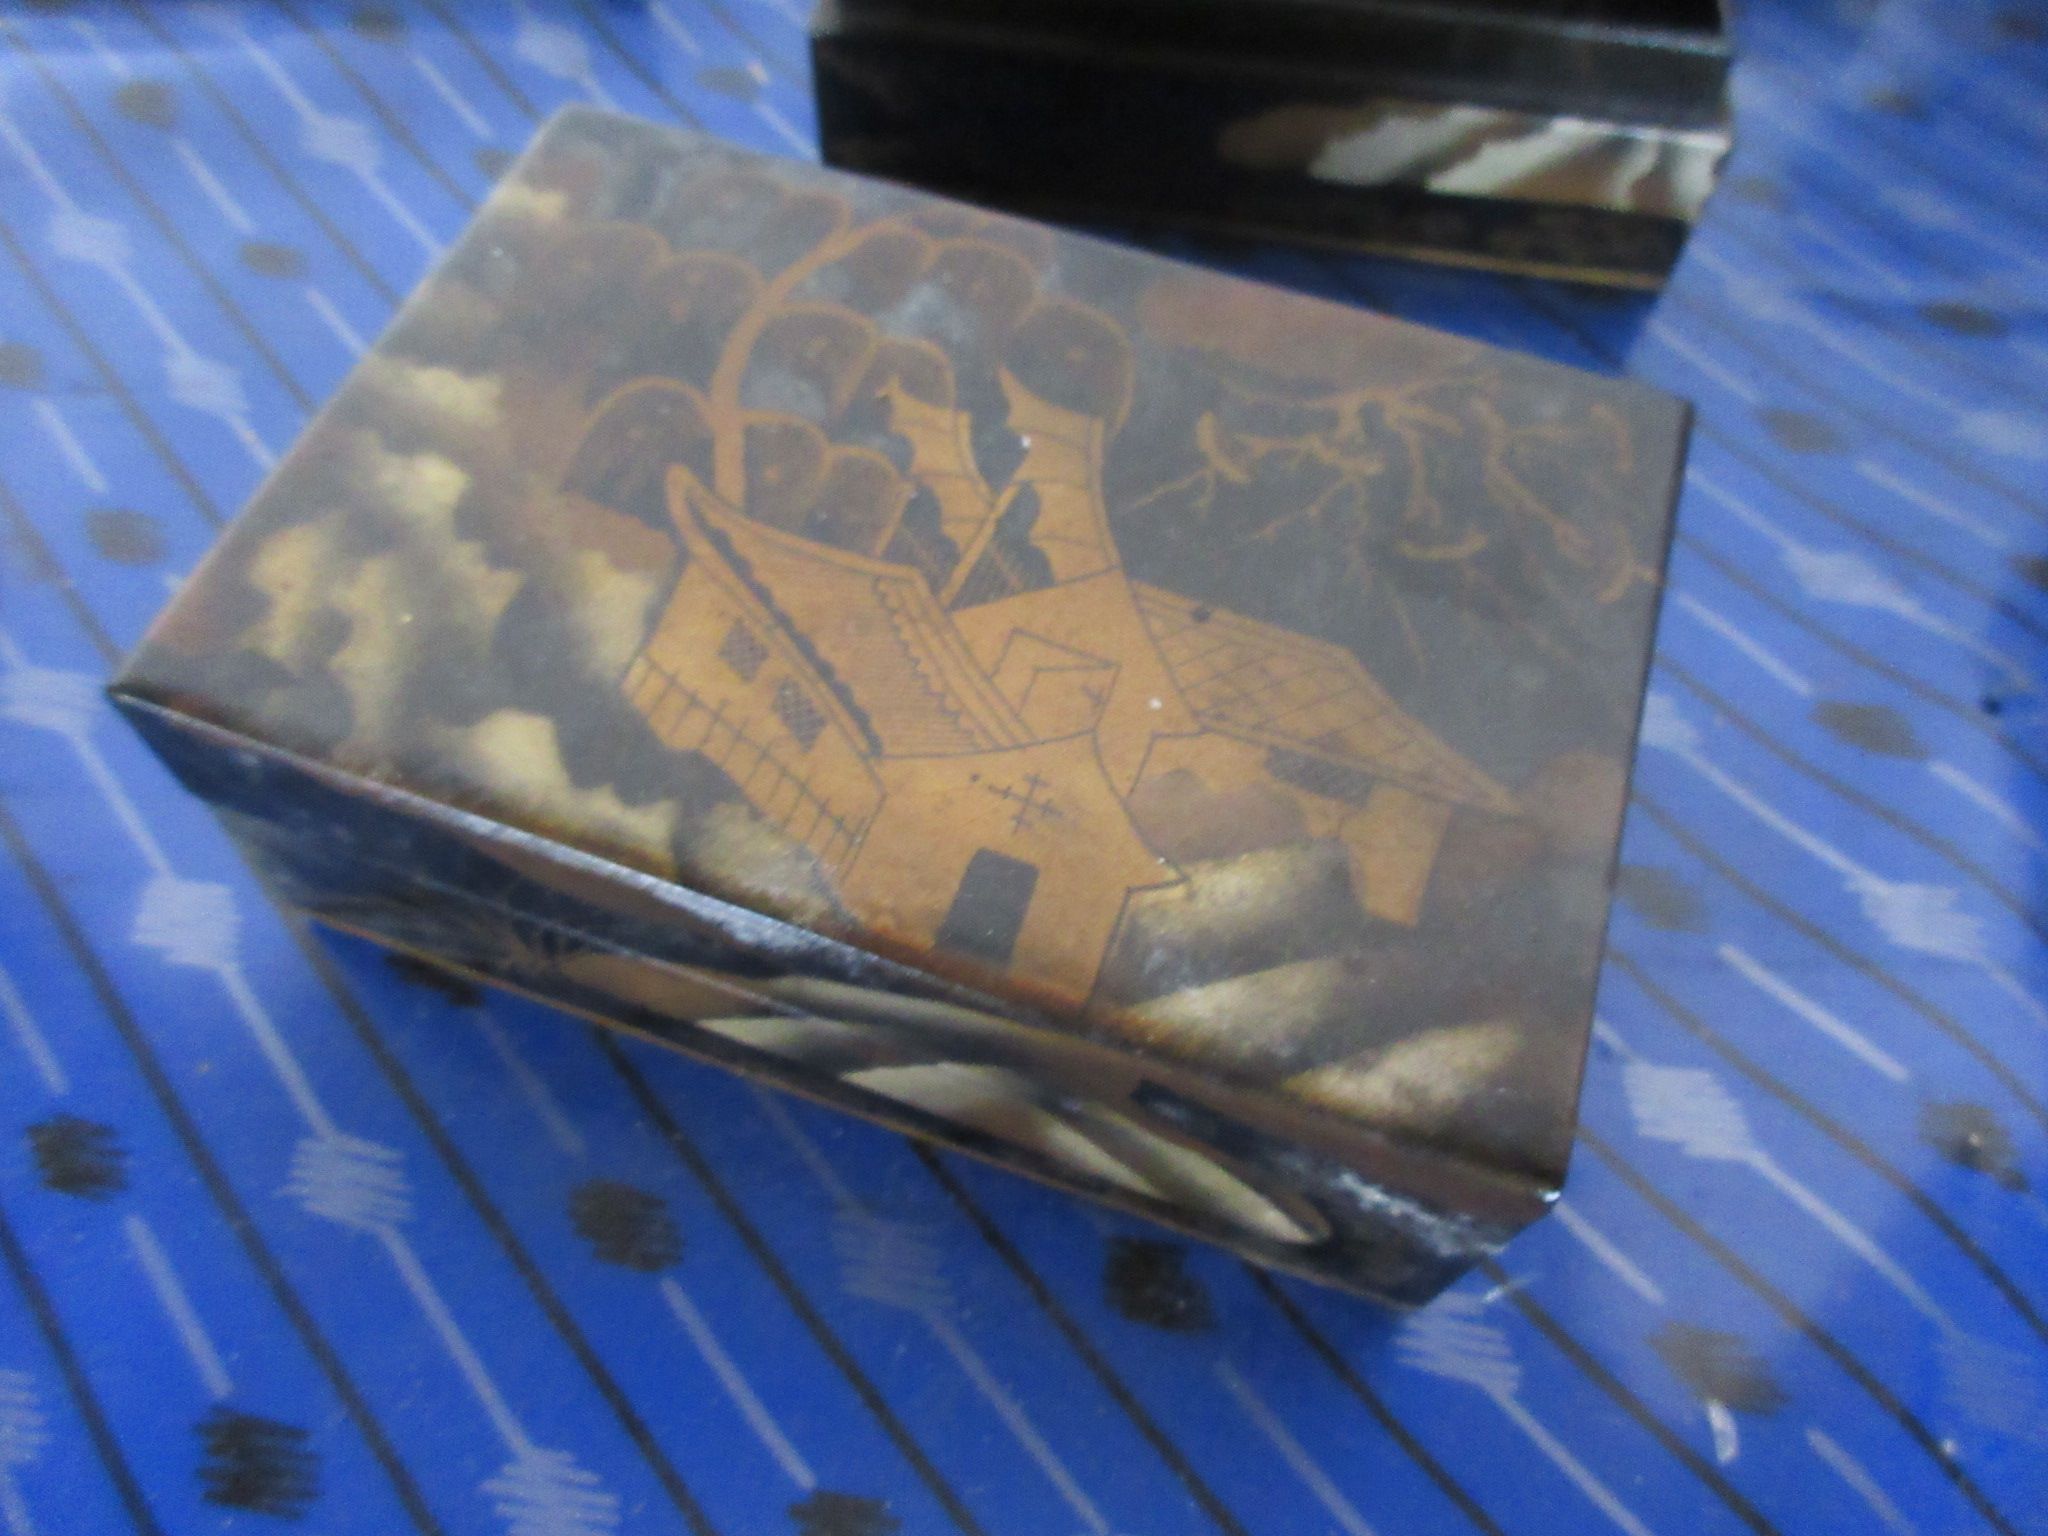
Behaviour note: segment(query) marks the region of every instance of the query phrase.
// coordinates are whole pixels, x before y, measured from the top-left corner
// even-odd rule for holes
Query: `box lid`
[[[322,764],[717,897],[967,988],[994,1009],[1487,1166],[1554,1183],[1565,1161],[1684,427],[1683,407],[1656,392],[912,193],[593,112],[557,117],[151,632],[116,689]]]

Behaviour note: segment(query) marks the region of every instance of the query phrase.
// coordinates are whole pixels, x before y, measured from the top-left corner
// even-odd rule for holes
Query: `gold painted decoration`
[[[1517,815],[1515,796],[1405,713],[1347,650],[1130,579],[1103,499],[1103,447],[1130,406],[1131,343],[1108,316],[1066,297],[1039,299],[1030,267],[1002,246],[928,240],[902,224],[834,218],[829,236],[762,284],[732,317],[705,396],[681,380],[626,383],[591,414],[572,482],[623,451],[608,492],[643,504],[657,462],[685,572],[622,681],[627,697],[666,746],[704,754],[731,776],[756,814],[816,855],[856,928],[893,954],[933,953],[1004,972],[1021,991],[1078,1006],[1089,1000],[1132,893],[1182,881],[1178,866],[1150,845],[1125,802],[1163,774],[1189,774],[1216,791],[1259,791],[1295,806],[1306,829],[1343,840],[1364,911],[1396,923],[1415,924],[1452,806]],[[918,264],[1003,345],[995,371],[1011,463],[999,490],[977,462],[974,440],[987,424],[956,404],[943,351],[899,353],[877,378],[878,328],[853,310],[798,296],[819,272],[875,252]],[[835,516],[829,466],[840,448],[822,431],[857,403],[873,406],[909,451],[905,483],[881,520]],[[945,566],[903,558],[900,511],[922,494],[938,509],[931,536],[950,550]],[[901,375],[926,362],[926,397],[911,393]],[[810,411],[809,420],[749,404],[749,395]],[[1213,417],[1202,416],[1196,437],[1215,456]],[[715,485],[699,475],[705,436]]]

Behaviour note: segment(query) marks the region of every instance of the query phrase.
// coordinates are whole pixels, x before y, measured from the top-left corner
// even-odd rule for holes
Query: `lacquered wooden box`
[[[189,786],[212,802],[282,895],[323,919],[1224,1242],[1268,1262],[1398,1301],[1419,1302],[1543,1211],[1563,1179],[1686,417],[1667,396],[944,201],[590,111],[556,118],[164,615],[114,687],[118,704]]]
[[[1718,0],[862,0],[825,0],[814,25],[812,51],[822,142],[827,162],[1031,214],[1118,225],[1167,225],[1399,254],[1443,262],[1635,287],[1657,287],[1674,263],[1731,146],[1726,85],[1731,53]]]

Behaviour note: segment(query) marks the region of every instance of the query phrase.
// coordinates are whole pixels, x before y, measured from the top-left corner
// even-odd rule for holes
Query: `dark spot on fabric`
[[[1703,904],[1695,891],[1671,872],[1658,866],[1629,864],[1621,866],[1616,876],[1616,892],[1629,908],[1651,926],[1668,931],[1698,932],[1706,930]]]
[[[795,1522],[795,1536],[894,1536],[901,1528],[901,1522],[890,1513],[886,1503],[875,1499],[822,1489],[788,1508],[788,1513]]]
[[[474,981],[456,972],[411,954],[393,953],[385,956],[385,963],[402,981],[437,993],[456,1006],[468,1008],[482,1006],[483,992]]]
[[[152,566],[165,558],[166,544],[159,521],[148,513],[124,508],[95,509],[86,515],[87,538],[99,555],[117,564],[132,566]]]
[[[1933,1102],[1923,1107],[1919,1126],[1921,1138],[1952,1163],[1990,1177],[2002,1187],[2017,1192],[2027,1190],[2030,1182],[2019,1166],[2015,1146],[2010,1133],[1988,1107],[1968,1101]]]
[[[1985,338],[2002,338],[2009,329],[2003,319],[1982,307],[1962,302],[1942,301],[1924,304],[1919,311],[1924,320],[1960,335]]]
[[[1658,1355],[1702,1400],[1717,1401],[1738,1412],[1763,1415],[1774,1414],[1788,1404],[1790,1398],[1740,1336],[1674,1321],[1649,1340]]]
[[[699,71],[697,81],[700,86],[717,94],[743,101],[752,101],[761,94],[761,82],[749,70],[737,67],[709,67]]]
[[[1992,29],[1995,36],[2005,41],[2038,42],[2048,35],[2048,20],[2038,15],[2015,10],[2000,13],[1992,19]]]
[[[406,35],[406,21],[395,8],[384,5],[366,5],[357,8],[349,17],[349,27],[360,36],[379,42],[397,42]]]
[[[680,1260],[684,1242],[678,1226],[663,1198],[621,1182],[601,1179],[586,1182],[572,1192],[568,1212],[576,1232],[590,1242],[597,1257],[604,1262],[647,1273],[659,1272]]]
[[[1886,115],[1909,119],[1917,119],[1924,115],[1924,105],[1918,96],[1908,91],[1894,87],[1875,89],[1865,97],[1865,103],[1872,110]]]
[[[303,1516],[318,1497],[319,1456],[308,1447],[308,1431],[273,1419],[216,1406],[195,1426],[206,1455],[198,1473],[206,1503],[292,1521]]]
[[[2034,555],[2012,556],[2011,567],[2020,578],[2039,590],[2048,591],[2048,556]]]
[[[27,1126],[26,1136],[39,1178],[47,1189],[80,1198],[104,1201],[127,1188],[126,1155],[112,1126],[62,1113],[54,1118]]]
[[[1184,1250],[1179,1244],[1147,1239],[1116,1238],[1110,1241],[1104,1271],[1104,1291],[1109,1304],[1124,1318],[1168,1331],[1190,1333],[1213,1329],[1213,1312],[1205,1286],[1183,1268]]]
[[[1917,761],[1925,760],[1928,754],[1909,721],[1891,706],[1823,700],[1812,708],[1812,718],[1838,739],[1874,754]]]
[[[1730,179],[1725,185],[1725,191],[1739,201],[1777,211],[1786,208],[1789,200],[1777,183],[1762,175],[1750,174]]]
[[[500,179],[513,163],[515,157],[507,151],[496,146],[482,146],[473,153],[473,163],[481,174],[493,181]]]
[[[308,269],[304,254],[297,248],[286,244],[258,241],[247,241],[240,248],[240,260],[251,270],[263,276],[284,279],[295,279],[303,277]]]
[[[0,344],[0,386],[31,390],[43,388],[45,379],[45,366],[40,350],[26,343],[9,342]]]
[[[173,88],[166,82],[139,78],[122,85],[114,95],[114,106],[119,113],[133,121],[161,129],[175,127],[178,115],[178,104]]]
[[[1841,436],[1831,424],[1809,413],[1787,409],[1767,408],[1760,413],[1761,421],[1774,440],[1781,446],[1791,451],[1803,453],[1837,452],[1845,446]]]
[[[1207,605],[1203,604],[1194,607],[1190,612],[1190,620],[1197,624],[1205,624],[1213,618],[1214,610]]]

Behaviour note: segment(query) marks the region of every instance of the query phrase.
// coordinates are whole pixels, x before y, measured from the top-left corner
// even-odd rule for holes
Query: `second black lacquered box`
[[[1679,402],[1645,390],[918,194],[581,110],[555,119],[159,621],[114,687],[118,704],[287,897],[323,919],[1322,1278],[1396,1301],[1420,1302],[1544,1210],[1562,1183],[1686,418]]]
[[[1730,56],[1719,0],[825,0],[814,26],[812,50],[823,148],[827,162],[1034,214],[1124,226],[1162,224],[1416,256],[1431,260],[1627,286],[1656,287],[1674,263],[1730,148],[1726,86]]]

